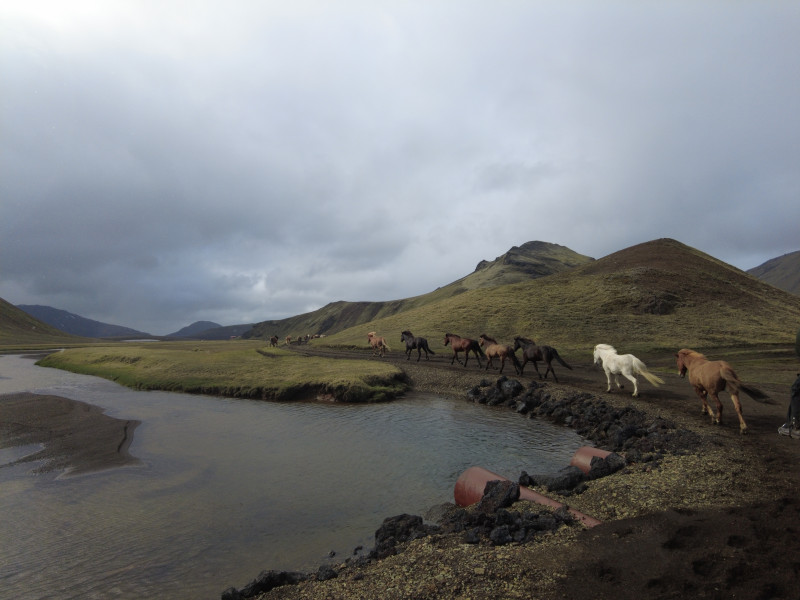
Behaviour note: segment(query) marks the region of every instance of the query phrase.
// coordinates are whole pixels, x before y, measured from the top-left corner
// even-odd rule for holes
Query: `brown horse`
[[[368,340],[373,351],[372,356],[376,355],[377,352],[380,357],[384,357],[385,353],[389,348],[385,337],[381,336],[377,336],[376,332],[372,331],[367,334]]]
[[[490,337],[484,333],[479,336],[480,346],[484,348],[484,351],[487,358],[486,371],[492,364],[493,358],[498,358],[502,361],[499,372],[502,373],[507,358],[511,358],[516,373],[520,375],[520,370],[521,366],[515,354],[514,348],[508,345],[498,343],[496,339]]]
[[[542,380],[543,378],[538,368],[537,361],[546,362],[547,368],[544,376],[544,380],[551,371],[557,384],[558,380],[552,365],[552,361],[556,360],[563,366],[572,371],[572,368],[560,356],[555,348],[547,345],[537,345],[534,340],[519,336],[514,337],[514,351],[522,347],[522,362],[519,375],[523,374],[524,367],[528,362],[532,362],[537,373]]]
[[[292,339],[291,335],[287,335],[285,339],[286,346],[290,344]]]
[[[272,347],[276,347],[278,346],[279,338],[276,336],[272,336],[270,339],[270,346]]]
[[[741,435],[747,432],[747,426],[743,417],[739,394],[741,390],[755,400],[763,400],[768,397],[759,390],[742,382],[728,363],[720,360],[710,361],[702,354],[689,349],[680,349],[676,355],[678,368],[680,377],[685,377],[688,370],[690,383],[701,400],[702,404],[702,413],[710,416],[713,424],[721,424],[723,408],[718,394],[727,388],[739,419]],[[715,415],[708,403],[709,394],[716,404],[717,410]]]
[[[451,360],[451,366],[456,359],[462,365],[461,361],[458,357],[458,353],[463,351],[465,355],[463,366],[466,367],[470,351],[473,352],[480,368],[481,366],[480,356],[486,356],[480,346],[478,341],[467,338],[463,338],[455,334],[449,333],[445,333],[444,346],[450,345],[453,350],[453,357]]]

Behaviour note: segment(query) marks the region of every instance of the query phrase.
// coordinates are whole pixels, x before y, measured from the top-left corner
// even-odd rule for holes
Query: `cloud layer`
[[[800,6],[792,2],[492,2],[435,0],[431,2],[28,2],[0,8],[0,297],[16,304],[47,304],[99,320],[163,335],[199,319],[235,325],[300,314],[336,300],[389,300],[427,292],[469,273],[481,259],[492,259],[526,240],[547,240],[597,258],[639,242],[671,236],[745,270],[798,248],[800,172]]]

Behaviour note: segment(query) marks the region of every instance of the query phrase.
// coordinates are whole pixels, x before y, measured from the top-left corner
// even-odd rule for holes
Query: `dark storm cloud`
[[[800,7],[790,2],[559,3],[555,2],[237,2],[227,3],[32,2],[0,8],[0,127],[0,296],[11,302],[48,304],[96,319],[165,334],[201,318],[231,325],[304,313],[336,300],[384,300],[421,294],[467,274],[476,265],[528,240],[553,241],[595,258],[658,237],[673,237],[745,270],[797,248],[800,78]]]

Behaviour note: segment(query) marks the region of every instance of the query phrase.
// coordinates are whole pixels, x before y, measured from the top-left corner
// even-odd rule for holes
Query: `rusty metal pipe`
[[[456,504],[463,507],[477,503],[482,497],[487,483],[494,480],[511,481],[507,478],[499,475],[479,466],[473,466],[463,472],[456,482],[454,490],[454,496]],[[524,486],[520,486],[520,499],[532,501],[547,506],[558,508],[566,505],[536,492]],[[571,508],[567,508],[570,513],[587,527],[594,527],[602,522]]]

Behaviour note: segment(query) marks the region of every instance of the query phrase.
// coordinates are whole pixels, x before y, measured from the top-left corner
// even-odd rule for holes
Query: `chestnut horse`
[[[516,373],[520,375],[520,364],[515,354],[514,350],[511,346],[498,343],[495,339],[488,336],[484,333],[479,336],[480,346],[484,348],[484,351],[487,358],[486,369],[487,371],[491,365],[494,357],[500,358],[501,362],[499,373],[502,373],[507,358],[511,358]]]
[[[712,424],[721,424],[723,407],[718,394],[727,388],[739,419],[740,433],[744,435],[747,431],[747,426],[743,416],[739,395],[740,390],[755,400],[765,400],[768,396],[759,390],[742,382],[728,363],[720,360],[710,361],[702,354],[689,349],[680,349],[676,355],[678,368],[680,377],[685,377],[688,370],[690,383],[701,400],[702,404],[702,414],[708,414],[711,418]],[[709,394],[716,404],[717,410],[715,415],[708,403]]]
[[[466,367],[470,351],[473,352],[480,368],[481,366],[480,356],[485,356],[480,346],[478,341],[467,338],[463,338],[455,334],[449,333],[445,333],[444,346],[450,345],[453,350],[453,357],[451,360],[451,366],[456,359],[462,365],[461,361],[458,357],[458,353],[463,351],[465,355],[463,366]]]
[[[270,339],[270,346],[273,347],[277,347],[278,345],[279,338],[276,336],[272,336]]]
[[[535,369],[541,380],[543,378],[538,368],[537,361],[546,362],[547,368],[544,376],[544,380],[551,371],[557,384],[558,380],[552,365],[552,361],[556,360],[563,366],[572,371],[572,368],[560,356],[555,348],[547,345],[537,345],[534,340],[518,336],[514,338],[514,350],[522,348],[523,352],[522,357],[523,358],[520,370],[522,376],[524,367],[529,361],[533,363]]]
[[[374,356],[377,352],[381,358],[385,355],[385,352],[389,350],[389,348],[385,337],[381,336],[377,336],[376,332],[372,331],[367,334],[368,340],[373,351],[372,355]]]
[[[401,333],[401,342],[405,342],[406,346],[405,352],[407,356],[407,360],[409,360],[413,349],[417,349],[418,353],[418,363],[421,356],[421,352],[425,350],[426,360],[429,360],[428,354],[435,354],[435,352],[429,348],[427,339],[422,337],[415,337],[410,331],[406,330]]]

